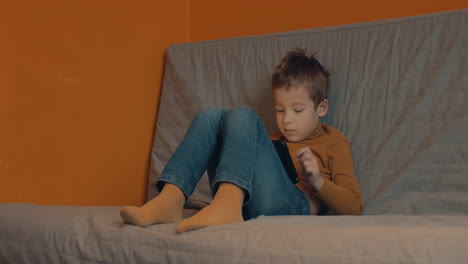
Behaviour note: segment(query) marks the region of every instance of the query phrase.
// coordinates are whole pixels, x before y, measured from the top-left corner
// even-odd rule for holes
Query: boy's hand
[[[305,147],[298,150],[297,154],[300,160],[302,166],[302,170],[305,177],[306,182],[307,182],[313,186],[315,192],[319,192],[322,188],[324,183],[322,176],[321,176],[316,156],[312,152],[309,147]]]

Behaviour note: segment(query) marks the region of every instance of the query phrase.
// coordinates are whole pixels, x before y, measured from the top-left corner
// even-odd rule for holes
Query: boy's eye
[[[297,109],[299,110],[293,110],[297,113],[299,113],[305,111],[302,109]]]
[[[280,109],[275,110],[280,113],[284,112],[284,110]]]

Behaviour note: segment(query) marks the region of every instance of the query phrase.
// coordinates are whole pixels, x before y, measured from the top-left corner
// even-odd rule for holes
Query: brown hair
[[[316,108],[323,100],[328,99],[328,92],[330,88],[329,73],[312,54],[309,58],[306,54],[304,50],[298,48],[287,53],[280,64],[276,67],[272,77],[272,89],[285,88],[288,90],[292,87],[304,86],[309,92],[311,100],[313,101]]]

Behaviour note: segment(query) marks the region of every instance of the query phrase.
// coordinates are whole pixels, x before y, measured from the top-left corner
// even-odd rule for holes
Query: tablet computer
[[[280,159],[284,168],[288,175],[291,181],[295,184],[299,181],[294,165],[293,161],[289,152],[286,142],[285,142],[281,140],[272,140],[273,143]]]

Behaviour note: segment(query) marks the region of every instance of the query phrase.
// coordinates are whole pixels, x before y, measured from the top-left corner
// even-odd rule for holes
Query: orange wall
[[[326,0],[322,1],[304,0],[294,0],[290,1],[278,0],[242,0],[230,1],[208,0],[191,1],[190,10],[190,41],[198,41],[261,34],[284,31],[353,23],[390,18],[468,8],[468,2],[464,0],[386,0],[382,1],[370,0]]]
[[[155,1],[151,0],[135,1],[104,1],[86,0],[74,1],[52,0],[39,1],[31,0],[3,1],[0,11],[0,180],[0,202],[29,202],[41,204],[94,205],[140,204],[146,200],[146,176],[163,69],[163,59],[165,51],[170,44],[188,41],[187,0]]]
[[[30,202],[40,204],[86,205],[105,205],[142,204],[146,198],[146,179],[163,69],[165,50],[173,43],[249,35],[357,22],[466,8],[465,0],[425,1],[396,0],[390,1],[343,1],[331,0],[320,2],[305,0],[288,1],[270,0],[247,1],[183,0],[102,1],[88,0],[73,1],[53,0],[4,1],[0,13],[0,202]]]

